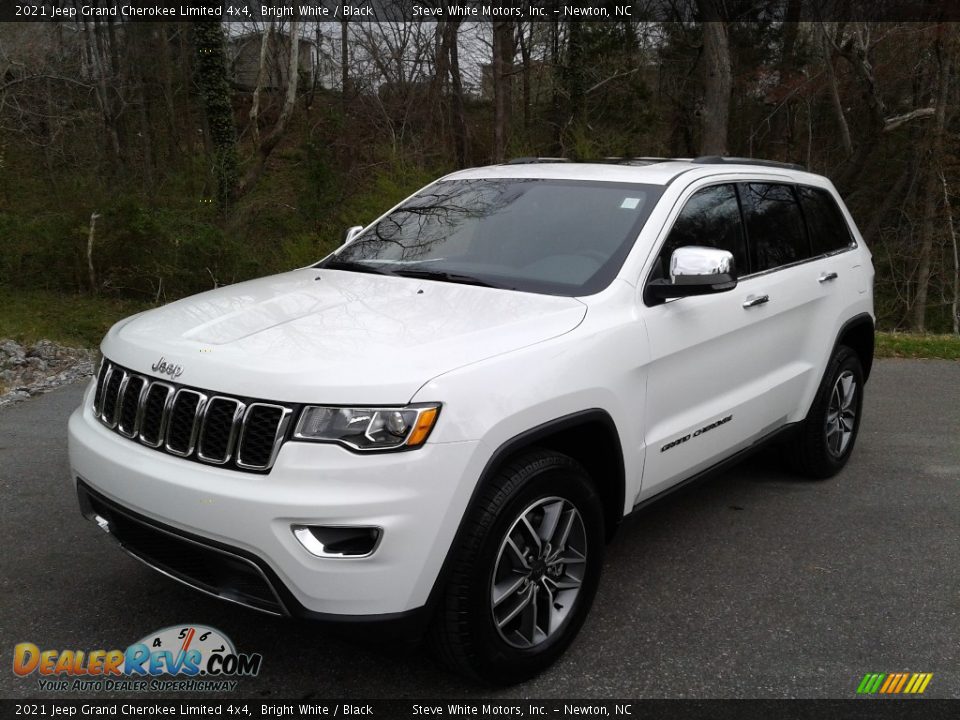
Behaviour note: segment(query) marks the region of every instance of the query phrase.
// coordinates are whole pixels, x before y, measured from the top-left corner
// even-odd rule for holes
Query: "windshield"
[[[560,295],[588,295],[599,291],[611,283],[663,189],[656,185],[533,179],[444,180],[429,186],[366,230],[353,241],[317,266],[326,268],[399,275]]]

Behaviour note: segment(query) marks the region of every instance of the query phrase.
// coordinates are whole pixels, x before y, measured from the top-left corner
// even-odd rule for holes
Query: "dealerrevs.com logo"
[[[42,691],[110,691],[133,692],[181,691],[234,691],[239,681],[232,678],[257,676],[261,668],[262,656],[258,653],[238,653],[229,637],[216,629],[200,625],[170,626],[147,636],[123,650],[118,649],[70,650],[40,649],[36,644],[28,642],[19,643],[14,647],[13,672],[20,677],[38,676],[38,689]]]

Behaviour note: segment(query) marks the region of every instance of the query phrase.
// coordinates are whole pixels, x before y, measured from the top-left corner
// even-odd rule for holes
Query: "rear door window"
[[[797,188],[809,231],[813,255],[818,256],[849,248],[852,243],[852,237],[844,217],[832,195],[824,189],[807,186],[800,186]]]
[[[783,184],[763,183],[741,183],[739,187],[749,243],[752,272],[760,272],[807,259],[811,256],[804,218],[791,186]]]

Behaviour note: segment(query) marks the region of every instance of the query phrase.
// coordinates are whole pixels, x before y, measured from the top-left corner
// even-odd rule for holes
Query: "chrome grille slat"
[[[111,364],[101,357],[100,366],[98,369],[94,397],[94,414],[99,417],[102,405],[102,397],[105,387],[105,378]]]
[[[142,414],[142,405],[145,391],[148,385],[146,377],[134,374],[128,374],[119,394],[117,413],[117,431],[126,437],[133,438],[138,434],[140,418]],[[131,400],[134,404],[134,416],[132,426],[128,427],[124,423],[128,404]],[[130,392],[135,392],[136,396],[127,397]]]
[[[221,465],[226,463],[230,460],[238,438],[242,419],[246,408],[246,404],[234,398],[217,395],[210,398],[205,407],[203,417],[201,421],[201,433],[198,441],[197,456],[200,460],[213,464]],[[224,452],[220,454],[205,453],[205,438],[211,429],[207,422],[209,413],[216,403],[226,404],[231,402],[234,406],[229,426],[227,430],[228,436]]]
[[[104,386],[104,396],[101,403],[102,408],[100,416],[102,422],[113,430],[117,425],[120,399],[122,392],[125,388],[127,377],[127,373],[121,368],[113,367],[109,373]],[[116,382],[116,391],[112,389]]]
[[[175,390],[173,386],[163,382],[155,381],[150,383],[145,395],[143,404],[140,430],[138,436],[140,442],[150,447],[157,448],[161,447],[164,441],[166,420]],[[161,392],[165,391],[160,409],[160,415],[156,422],[146,416],[154,391]],[[156,425],[155,432],[156,438],[148,437],[147,430],[153,430],[154,423]],[[151,427],[146,427],[149,419]]]
[[[252,403],[247,407],[242,423],[240,443],[238,448],[236,462],[237,466],[244,469],[261,470],[272,466],[286,433],[286,429],[289,422],[292,410],[284,406],[270,403]],[[268,459],[262,463],[244,461],[244,453],[245,445],[252,444],[250,434],[252,433],[251,420],[259,408],[280,410],[280,417],[276,425]]]
[[[252,472],[266,472],[270,470],[286,437],[294,409],[283,404],[255,401],[211,393],[170,383],[133,372],[104,359],[94,396],[94,414],[101,423],[124,437],[159,451],[207,464]]]
[[[191,455],[195,448],[201,418],[207,399],[205,394],[192,390],[181,388],[177,392],[172,403],[166,429],[166,441],[164,446],[167,452],[183,457]],[[185,447],[174,447],[171,441],[176,441],[177,445],[184,445],[178,437],[171,436],[186,433],[186,440]],[[192,398],[195,398],[196,403],[191,411],[188,406]],[[182,412],[184,419],[179,418],[178,412]],[[181,411],[181,407],[187,408]],[[185,428],[189,423],[189,429]]]

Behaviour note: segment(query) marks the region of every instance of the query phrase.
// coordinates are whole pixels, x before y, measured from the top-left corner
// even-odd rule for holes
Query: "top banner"
[[[24,0],[0,0],[0,21],[66,22],[99,19],[110,19],[129,22],[154,21],[203,21],[244,22],[282,20],[346,22],[501,21],[548,22],[695,22],[703,19],[739,22],[845,21],[936,22],[960,20],[960,0],[632,0],[439,0],[209,0],[54,0],[50,2],[31,2]]]

